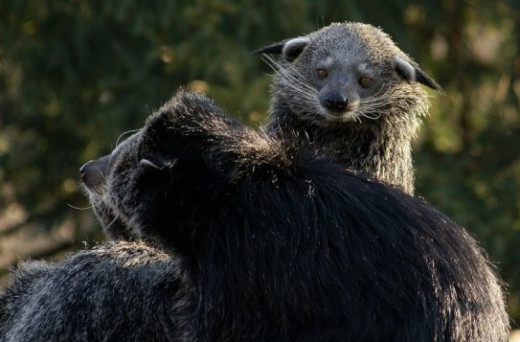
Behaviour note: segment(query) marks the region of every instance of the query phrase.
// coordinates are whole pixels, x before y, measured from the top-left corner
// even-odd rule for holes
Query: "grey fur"
[[[19,266],[6,293],[1,298],[0,342],[37,341],[181,341],[190,330],[182,321],[188,305],[186,299],[189,287],[186,282],[179,259],[158,249],[139,242],[113,242],[76,253],[63,262],[55,264],[40,262],[26,262]]]
[[[414,173],[411,155],[411,140],[416,133],[422,118],[427,114],[429,105],[426,92],[420,87],[419,83],[440,91],[440,86],[432,79],[381,30],[370,25],[358,23],[336,23],[303,37],[298,37],[277,43],[256,51],[260,53],[283,55],[280,62],[268,56],[268,61],[276,71],[271,88],[272,97],[269,121],[265,128],[269,133],[293,140],[295,130],[305,137],[301,142],[304,146],[309,143],[330,153],[348,167],[368,174],[390,184],[399,186],[412,195],[414,191]],[[334,106],[335,101],[339,101],[339,105]]]

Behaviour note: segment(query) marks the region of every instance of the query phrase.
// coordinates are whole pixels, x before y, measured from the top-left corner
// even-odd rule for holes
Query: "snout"
[[[349,96],[346,94],[339,92],[334,91],[332,92],[327,92],[323,94],[320,94],[319,100],[320,104],[323,108],[327,110],[328,114],[338,116],[347,112],[353,111],[357,109],[359,102],[358,98],[354,96]]]
[[[99,194],[104,187],[106,180],[106,175],[108,163],[109,158],[105,157],[96,160],[90,161],[81,166],[79,170],[81,174],[82,180],[84,184],[88,190]]]
[[[90,164],[91,164],[95,161],[90,160],[92,161],[89,161],[80,167],[79,171],[81,174],[83,178],[85,174],[86,173],[88,168],[89,168]]]
[[[346,96],[342,94],[335,92],[329,92],[320,97],[320,104],[328,110],[332,112],[336,112],[339,113],[344,112],[348,104],[348,100]]]

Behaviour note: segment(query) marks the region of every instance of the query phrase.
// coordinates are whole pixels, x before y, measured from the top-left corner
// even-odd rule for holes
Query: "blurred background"
[[[418,193],[469,230],[488,251],[508,285],[509,312],[517,324],[520,320],[520,0],[425,0],[421,1],[353,0],[348,1],[240,0],[210,0],[147,2],[135,0],[93,1],[80,0],[54,1],[3,0],[0,4],[0,276],[4,283],[11,267],[21,260],[33,258],[57,259],[76,249],[102,242],[104,238],[80,186],[79,166],[112,150],[120,133],[141,127],[147,115],[162,104],[181,86],[205,92],[233,114],[256,126],[264,122],[269,100],[270,69],[253,51],[263,45],[310,32],[336,21],[361,21],[381,27],[435,79],[444,87],[445,94],[430,93],[433,107],[414,144]]]

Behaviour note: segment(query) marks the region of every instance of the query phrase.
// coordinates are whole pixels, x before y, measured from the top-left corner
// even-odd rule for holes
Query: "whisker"
[[[116,148],[119,145],[120,141],[125,135],[135,133],[139,131],[141,129],[135,129],[133,130],[129,130],[120,134],[116,141]]]
[[[94,208],[94,205],[91,205],[87,207],[78,207],[68,203],[66,205],[71,208],[76,210],[83,211],[90,210]]]
[[[119,218],[119,214],[117,214],[110,223],[107,224],[104,228],[107,230],[111,228],[117,221]]]
[[[113,177],[110,181],[110,183],[113,183],[119,180],[119,178],[125,177],[130,173],[134,171],[132,170],[126,170],[122,172],[121,172]],[[106,189],[107,184],[106,180],[103,184],[105,187]]]
[[[304,99],[311,101],[315,101],[317,97],[317,90],[305,82],[305,77],[296,69],[291,65],[288,66],[288,68],[284,68],[278,63],[276,59],[270,56],[266,55],[263,60],[275,71],[275,74],[281,76],[282,79],[286,81],[284,85],[291,89],[296,94],[300,96]]]
[[[136,133],[140,131],[140,129],[136,129],[132,130],[129,130],[119,135],[119,136],[116,141],[116,145],[112,152],[111,152],[109,161],[108,162],[106,167],[105,174],[108,174],[109,167],[112,165],[113,160],[115,156],[114,153],[118,148],[123,142],[121,140],[125,135],[132,134]]]

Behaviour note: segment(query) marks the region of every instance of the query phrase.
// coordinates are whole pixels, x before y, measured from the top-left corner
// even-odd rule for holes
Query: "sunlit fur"
[[[307,45],[302,44],[301,37],[280,42],[277,50],[275,44],[259,52],[282,53],[280,60],[266,54],[266,61],[275,71],[271,88],[272,96],[269,121],[265,128],[268,133],[287,139],[292,139],[296,130],[299,134],[300,144],[322,149],[351,169],[363,172],[387,183],[399,186],[412,195],[414,191],[414,173],[411,155],[411,140],[415,135],[422,119],[428,112],[429,103],[427,94],[423,89],[414,77],[420,74],[427,78],[427,85],[439,89],[438,85],[421,70],[415,62],[397,47],[388,35],[371,25],[356,23],[337,23],[323,28],[306,36]],[[322,99],[331,93],[341,94],[351,101],[342,113],[333,112],[322,105]],[[322,67],[328,70],[327,78],[322,79],[316,78],[316,69]],[[359,83],[360,76],[368,76],[371,81],[368,87],[362,87]],[[282,55],[292,43],[302,51],[290,49],[291,56]]]
[[[127,172],[118,175],[113,179],[107,179],[114,162],[117,160],[118,154],[124,147],[124,146],[133,142],[137,134],[134,134],[121,144],[117,144],[113,152],[109,155],[101,158],[95,162],[89,162],[82,168],[88,168],[89,172],[83,175],[83,188],[86,194],[89,198],[95,213],[99,220],[102,222],[104,231],[107,237],[112,240],[117,240],[132,241],[137,238],[128,227],[129,223],[123,220],[118,212],[113,210],[113,205],[111,202],[111,198],[108,194],[110,193],[110,186],[115,183],[120,179],[125,177]]]
[[[318,152],[303,150],[287,142],[258,132],[230,117],[205,96],[181,92],[147,120],[144,128],[121,144],[109,158],[94,162],[83,169],[87,187],[94,185],[87,179],[98,163],[103,167],[110,160],[105,177],[98,180],[105,183],[90,194],[103,225],[113,225],[114,218],[133,235],[146,240],[149,245],[138,242],[111,243],[78,253],[57,264],[26,263],[14,275],[14,280],[3,297],[1,331],[4,341],[36,341],[87,340],[128,341],[137,340],[160,341],[454,341],[506,342],[509,326],[500,283],[481,249],[463,229],[424,202],[377,181],[354,174]]]
[[[75,253],[61,263],[31,262],[23,263],[14,271],[10,285],[0,299],[0,341],[7,342],[107,341],[152,341],[157,342],[184,341],[183,336],[189,331],[184,324],[186,320],[185,313],[190,311],[186,293],[192,286],[187,284],[179,258],[173,257],[171,252],[166,253],[160,249],[138,242],[111,242]]]

